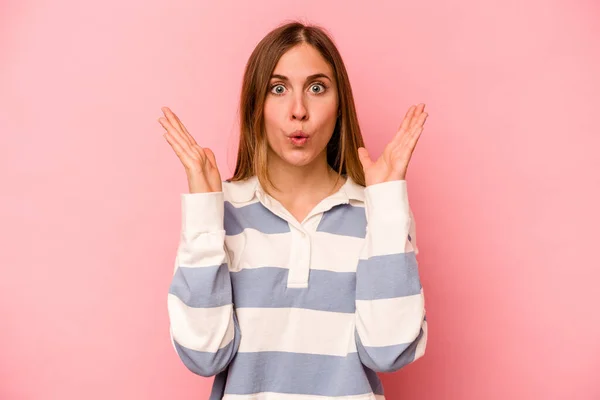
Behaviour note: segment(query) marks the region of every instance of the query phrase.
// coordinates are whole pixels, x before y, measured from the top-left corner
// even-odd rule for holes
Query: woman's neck
[[[266,188],[268,193],[277,200],[288,204],[296,201],[293,200],[312,202],[323,199],[338,190],[345,180],[341,179],[336,183],[338,174],[328,164],[326,158],[326,152],[309,164],[301,167],[291,165],[285,162],[275,155],[270,155],[269,159],[268,170],[269,176],[273,184],[277,188],[270,187]]]

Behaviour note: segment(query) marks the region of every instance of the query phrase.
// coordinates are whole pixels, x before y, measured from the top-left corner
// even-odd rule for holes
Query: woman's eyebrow
[[[323,73],[317,73],[312,75],[311,75],[306,78],[306,81],[311,80],[318,78],[325,78],[331,81],[333,80],[330,77]],[[274,74],[271,76],[271,80],[275,78],[280,79],[284,81],[289,81],[288,77],[278,74]]]

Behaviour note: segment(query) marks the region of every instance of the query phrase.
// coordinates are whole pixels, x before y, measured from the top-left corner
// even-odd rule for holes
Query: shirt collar
[[[257,176],[253,174],[253,176],[243,181],[226,182],[229,196],[233,202],[242,203],[252,201],[258,192],[262,194],[265,193],[260,184]],[[365,187],[355,182],[348,176],[346,176],[346,181],[342,186],[336,195],[342,196],[346,201],[353,200],[364,202],[365,200],[364,191]]]

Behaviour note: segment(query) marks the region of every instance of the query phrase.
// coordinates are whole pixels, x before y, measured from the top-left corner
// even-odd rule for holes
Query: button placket
[[[308,282],[310,269],[310,254],[311,248],[310,237],[307,232],[296,228],[292,228],[292,250],[290,254],[288,277],[288,287],[293,288],[304,288],[308,286]]]
[[[312,238],[310,232],[315,230],[324,213],[336,205],[348,203],[348,198],[343,194],[338,194],[326,199],[319,204],[305,217],[304,221],[299,222],[278,202],[265,193],[259,191],[256,195],[262,204],[273,213],[288,222],[290,229],[291,239],[291,245],[290,254],[288,262],[288,278],[287,287],[292,288],[306,288],[308,285],[311,263],[311,242]]]

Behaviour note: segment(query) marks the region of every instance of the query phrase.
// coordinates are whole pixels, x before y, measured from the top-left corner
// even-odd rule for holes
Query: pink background
[[[237,141],[237,103],[244,64],[257,42],[278,23],[294,17],[321,24],[330,30],[347,64],[368,149],[377,156],[412,103],[425,102],[430,115],[407,175],[412,208],[417,219],[421,274],[426,293],[430,333],[426,357],[396,373],[383,375],[388,399],[600,399],[599,232],[600,177],[598,113],[600,106],[600,6],[591,0],[346,2],[104,0],[100,2],[3,0],[0,4],[0,210],[2,249],[0,253],[0,399],[207,399],[212,379],[188,373],[169,342],[166,302],[180,226],[180,194],[188,189],[183,168],[165,140],[157,120],[162,105],[170,105],[202,144],[215,150],[224,179],[233,171]]]

